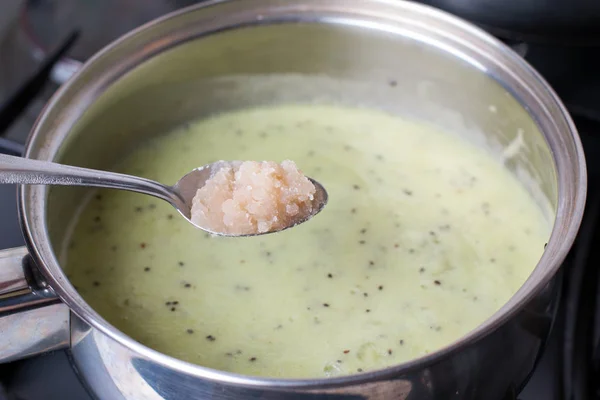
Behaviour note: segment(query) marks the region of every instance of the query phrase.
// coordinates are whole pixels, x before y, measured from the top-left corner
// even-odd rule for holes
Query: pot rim
[[[94,56],[64,85],[55,93],[36,122],[26,145],[25,157],[52,160],[62,142],[52,135],[57,127],[74,123],[77,119],[67,114],[52,115],[68,92],[84,91],[79,81],[93,66],[116,49],[166,21],[203,9],[236,4],[240,9],[238,17],[247,19],[242,25],[231,16],[223,17],[222,29],[202,31],[202,36],[225,30],[270,23],[304,22],[352,24],[370,28],[381,29],[379,24],[364,21],[370,17],[385,17],[420,30],[420,40],[426,40],[436,32],[441,33],[456,45],[462,45],[476,52],[480,60],[464,58],[474,67],[489,73],[489,69],[501,69],[514,87],[500,81],[532,113],[537,110],[541,115],[533,115],[552,152],[558,180],[558,200],[556,218],[547,247],[533,272],[521,288],[495,313],[476,328],[448,345],[429,354],[385,369],[338,377],[305,379],[275,379],[236,374],[192,364],[161,353],[137,342],[107,322],[88,305],[69,282],[59,266],[48,239],[45,216],[46,187],[22,186],[18,187],[19,211],[27,245],[47,283],[70,309],[89,325],[136,353],[163,366],[192,376],[225,384],[258,387],[267,389],[332,388],[349,384],[366,383],[398,376],[434,363],[489,335],[514,316],[547,285],[558,270],[573,243],[583,215],[587,186],[587,177],[583,149],[576,129],[566,109],[555,93],[540,75],[524,60],[501,42],[477,27],[445,12],[424,5],[401,0],[255,0],[213,0],[182,9],[150,22],[116,40]],[[110,83],[99,77],[95,86],[89,90],[93,96]],[[338,18],[315,18],[315,9],[338,14]],[[344,19],[345,8],[354,11],[355,20]],[[532,281],[532,277],[542,265],[546,268],[539,279]],[[413,26],[403,14],[420,17]],[[375,12],[378,6],[384,8],[385,14]],[[158,49],[163,50],[179,44],[178,42]],[[436,46],[448,51],[447,43]],[[563,146],[571,147],[570,155]],[[51,265],[58,273],[52,274]],[[119,77],[128,71],[121,70]],[[69,104],[73,108],[73,99]]]

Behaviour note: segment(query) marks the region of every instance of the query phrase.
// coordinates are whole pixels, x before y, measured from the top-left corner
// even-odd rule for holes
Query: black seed
[[[544,249],[547,247],[548,243],[545,243],[544,245]]]
[[[176,307],[171,307],[170,310],[171,311],[173,312],[176,311]]]
[[[210,335],[206,336],[206,338],[207,340],[212,342],[216,340],[216,338],[214,336]]]
[[[333,278],[333,276],[330,272],[327,276],[329,278]]]
[[[392,355],[393,352],[392,349],[388,349],[388,354],[391,355]]]
[[[99,222],[101,221],[101,217],[100,216],[96,216],[94,219],[95,222]]]
[[[184,286],[186,288],[190,288],[192,285],[189,283],[185,283]]]
[[[329,307],[329,304],[327,303],[323,303],[324,308],[325,307]]]
[[[362,368],[358,368],[357,371],[358,372],[363,372],[363,369]]]
[[[96,200],[100,200],[102,199],[102,195],[101,194],[97,194],[95,197]]]
[[[426,268],[423,267],[419,268],[419,272],[422,273],[426,272],[425,271],[425,269]]]
[[[111,245],[111,250],[114,251],[115,251],[119,248],[115,245],[113,245],[112,247]]]
[[[496,261],[496,259],[495,258],[491,258],[490,261],[491,263],[495,263]]]
[[[98,281],[94,281],[93,284],[93,286],[97,287],[100,286],[100,282]]]
[[[367,242],[364,240],[360,240],[358,243],[362,245],[363,245]]]
[[[252,357],[248,360],[251,362],[254,362],[258,359],[256,357]]]
[[[440,284],[441,286],[441,281],[437,280],[436,281],[435,279],[434,284],[439,286]]]
[[[381,290],[379,291],[383,290],[383,285],[379,285],[381,286],[378,286],[378,290]]]
[[[397,85],[397,81],[395,80],[390,80],[389,82],[389,86],[392,87],[396,87]]]
[[[155,209],[156,207],[156,205],[152,203],[151,205],[150,203],[149,207],[148,205],[149,209]]]
[[[366,293],[363,293],[364,298],[365,297],[368,297],[368,293],[364,292]]]
[[[400,340],[399,343],[401,345],[405,344],[404,343],[404,340]]]
[[[407,251],[409,251],[409,253],[413,254],[415,251],[415,249],[411,248]]]
[[[351,211],[352,214],[355,214],[357,210],[355,209],[357,208],[352,208]]]
[[[360,190],[360,186],[356,184],[354,184],[353,187],[354,190]]]
[[[405,189],[403,190],[404,194],[406,194],[408,196],[412,196],[413,192],[407,189]]]
[[[368,229],[364,228],[360,230],[361,235],[362,234],[365,234],[367,230]]]
[[[174,305],[178,305],[179,303],[179,301],[173,301],[172,304]]]
[[[148,272],[152,269],[149,267],[145,267],[144,270],[146,272]]]
[[[126,307],[127,306],[130,304],[129,299],[125,299],[123,303]]]
[[[186,264],[182,261],[179,261],[178,264],[179,266],[183,266]]]
[[[171,220],[172,218],[173,220],[173,215],[172,214],[168,214],[167,217],[167,219]]]
[[[141,212],[143,209],[144,208],[137,206],[139,207],[135,207],[135,211],[137,212]]]
[[[194,332],[194,330],[192,329],[188,329],[185,331],[189,334],[193,334]]]
[[[374,261],[369,261],[369,265],[372,266],[376,265],[375,264]]]
[[[366,309],[365,311],[366,313],[370,313],[372,311],[370,309]]]

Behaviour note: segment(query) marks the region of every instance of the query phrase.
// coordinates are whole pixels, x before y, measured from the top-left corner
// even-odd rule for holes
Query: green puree
[[[113,325],[147,346],[177,358],[221,370],[273,377],[319,377],[373,370],[418,357],[447,345],[482,323],[513,295],[535,267],[550,232],[550,226],[524,188],[498,163],[483,151],[433,128],[376,111],[329,106],[293,105],[232,112],[196,122],[142,146],[125,159],[117,170],[172,184],[191,169],[218,160],[294,160],[306,175],[318,180],[328,189],[330,200],[323,212],[305,224],[277,234],[251,238],[212,238],[188,223],[167,204],[148,196],[116,191],[99,191],[85,206],[75,227],[67,258],[67,273],[86,301]]]

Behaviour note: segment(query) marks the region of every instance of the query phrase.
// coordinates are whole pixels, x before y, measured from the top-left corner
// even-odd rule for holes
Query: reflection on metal
[[[70,342],[69,319],[69,310],[67,306],[61,303],[0,317],[0,364],[56,350],[67,348]]]
[[[522,57],[525,58],[527,54],[529,49],[529,45],[526,43],[518,43],[510,46],[513,50],[514,51]]]
[[[9,249],[0,253],[0,297],[8,293],[29,288],[23,270],[22,261],[27,254],[27,249],[23,247],[19,248]]]
[[[337,394],[347,396],[356,396],[356,398],[367,400],[386,400],[390,399],[390,394],[393,394],[393,399],[398,400],[404,400],[408,399],[413,385],[410,381],[399,379],[372,383],[366,383],[349,390],[338,389],[311,390],[307,392],[319,395],[324,395],[326,394],[333,395]]]
[[[16,248],[0,252],[0,363],[8,362],[51,351],[68,347],[70,343],[69,307],[61,303],[50,288],[38,288],[27,262],[27,248]]]

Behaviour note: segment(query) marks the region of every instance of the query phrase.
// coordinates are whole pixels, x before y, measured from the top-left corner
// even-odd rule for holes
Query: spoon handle
[[[65,165],[56,163],[0,154],[0,184],[60,185],[65,186],[88,186],[126,190],[154,196],[164,200],[179,208],[182,201],[180,197],[172,188],[148,179],[122,174]]]

